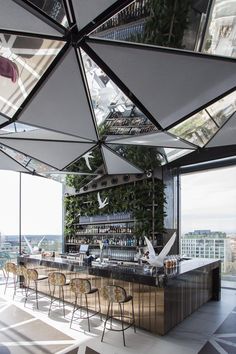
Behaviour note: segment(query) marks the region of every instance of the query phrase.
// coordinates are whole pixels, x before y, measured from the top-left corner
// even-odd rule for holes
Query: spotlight
[[[107,185],[107,181],[106,180],[101,182],[101,186],[106,186]]]
[[[124,181],[128,181],[130,178],[130,176],[128,175],[124,175],[123,178]]]
[[[111,184],[117,184],[118,182],[118,178],[112,178],[111,180]]]
[[[89,190],[88,189],[88,186],[84,186],[83,189],[85,191]]]
[[[150,170],[146,172],[146,174],[147,178],[151,178],[152,176],[152,171]]]
[[[97,188],[97,183],[93,183],[92,186],[92,188]]]

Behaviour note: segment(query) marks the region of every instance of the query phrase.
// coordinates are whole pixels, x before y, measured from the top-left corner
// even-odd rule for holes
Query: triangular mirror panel
[[[215,134],[219,128],[216,123],[209,115],[206,111],[207,110],[203,110],[198,113],[180,123],[169,130],[169,132],[198,146],[203,147],[211,138]]]
[[[179,120],[195,111],[212,100],[232,89],[235,85],[236,77],[236,62],[231,59],[212,57],[201,54],[158,48],[119,42],[89,39],[87,42],[88,46],[95,52],[94,60],[97,60],[96,54],[107,66],[103,69],[107,72],[111,70],[131,92],[146,108],[155,120],[164,128],[171,126]],[[91,50],[87,49],[91,54]]]
[[[147,44],[168,47],[191,50],[195,50],[201,24],[201,19],[206,13],[209,0],[199,1],[168,1],[163,5],[162,1],[150,0],[144,1],[136,0],[101,25],[91,34],[93,37]]]
[[[10,170],[22,172],[29,172],[28,170],[21,165],[15,161],[13,159],[3,152],[4,150],[4,148],[0,146],[0,170]]]
[[[12,138],[4,138],[0,135],[0,143],[6,146],[21,152],[52,166],[58,169],[62,169],[78,157],[93,147],[94,145],[90,143],[85,143],[77,142],[79,143],[71,142],[54,141],[40,140],[35,140]]]
[[[58,36],[62,36],[62,34],[52,27],[22,7],[12,0],[7,0],[1,1],[0,22],[0,28],[6,30],[12,30],[30,33],[35,33],[49,35]]]
[[[16,112],[27,97],[58,54],[59,54],[65,43],[66,42],[26,36],[21,36],[13,34],[0,33],[0,65],[1,69],[0,74],[1,78],[0,83],[0,112],[11,118]]]
[[[208,113],[216,123],[220,126],[222,126],[230,117],[236,110],[236,91],[235,91],[228,95],[227,95],[206,108],[206,110]]]
[[[87,139],[96,140],[96,133],[88,100],[75,51],[71,48],[64,56],[53,72],[49,76],[43,85],[23,111],[20,117],[20,121],[40,127],[74,135]]]
[[[64,142],[68,141],[73,142],[90,142],[87,140],[82,138],[55,132],[43,129],[40,129],[34,128],[26,131],[14,132],[9,132],[5,133],[5,134],[1,133],[1,138],[14,138],[21,139],[38,140],[59,141]]]
[[[126,160],[124,156],[120,157],[110,149],[104,146],[102,146],[102,151],[104,156],[105,162],[107,169],[108,174],[136,174],[143,173],[143,170],[136,167],[131,163],[133,162],[130,163]]]
[[[66,168],[65,171],[71,172],[82,173],[104,174],[104,169],[103,165],[104,163],[101,151],[99,147],[98,146],[90,150],[81,156],[75,161]]]
[[[231,145],[235,145],[236,143],[236,113],[234,113],[232,117],[225,123],[217,133],[211,140],[207,145],[206,147],[213,147]]]
[[[66,181],[67,185],[71,186],[74,185],[76,186],[76,190],[78,191],[84,186],[94,179],[99,175],[102,175],[106,173],[103,159],[100,147],[97,146],[86,153],[66,168],[64,172],[70,173],[71,171],[71,175],[67,176]]]
[[[31,3],[47,14],[50,17],[62,25],[66,27],[69,27],[68,22],[65,11],[64,4],[63,0],[42,0],[44,1],[38,0],[27,0]]]
[[[156,132],[158,133],[147,134],[139,136],[126,137],[113,139],[110,135],[108,139],[107,137],[106,143],[113,144],[111,143],[118,144],[134,145],[145,146],[154,146],[165,147],[186,148],[194,149],[194,147],[189,144],[182,141],[175,137],[174,137],[167,133],[163,132]]]
[[[144,146],[117,144],[118,145],[112,144],[107,144],[110,148],[123,158],[144,171],[154,170],[156,168],[167,162],[165,159],[165,155],[162,148],[148,146]]]
[[[188,149],[181,149],[167,148],[163,148],[163,153],[165,157],[166,162],[171,162],[180,158],[184,156],[193,152],[194,151],[192,151]]]
[[[99,134],[102,139],[109,135],[136,135],[153,131],[157,131],[158,129],[134,104],[118,87],[84,51],[81,51],[85,70],[96,119]]]
[[[53,167],[43,163],[24,154],[5,146],[1,145],[0,144],[0,149],[14,161],[14,160],[19,164],[25,167],[26,168],[22,170],[25,171],[29,171],[34,173],[38,173],[45,172],[49,170],[55,170]]]
[[[81,29],[91,22],[92,21],[109,7],[114,4],[117,0],[101,0],[97,1],[91,0],[72,0],[73,7],[75,15],[78,28]]]

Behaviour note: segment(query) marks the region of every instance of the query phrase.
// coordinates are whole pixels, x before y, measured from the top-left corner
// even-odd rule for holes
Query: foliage
[[[152,178],[131,183],[107,189],[99,192],[102,200],[107,198],[108,204],[102,209],[98,209],[97,192],[92,192],[65,198],[65,225],[66,223],[65,232],[66,235],[70,234],[74,232],[74,224],[79,222],[79,215],[88,216],[109,214],[125,212],[132,212],[135,220],[135,235],[140,236],[144,233],[151,236],[153,231],[158,232],[164,232],[164,215],[165,217],[164,205],[166,201],[164,191],[164,186],[162,181],[157,179]],[[155,206],[153,210],[153,202]]]
[[[146,5],[150,14],[145,24],[143,33],[133,36],[129,38],[130,41],[139,42],[149,44],[153,44],[161,46],[177,48],[183,48],[182,43],[184,32],[187,27],[188,23],[188,13],[190,2],[190,0],[149,0]]]

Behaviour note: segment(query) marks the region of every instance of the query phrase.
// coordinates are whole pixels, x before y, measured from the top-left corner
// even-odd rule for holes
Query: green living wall
[[[98,191],[91,192],[65,198],[65,235],[73,234],[74,230],[74,223],[79,223],[79,215],[84,216],[88,216],[110,214],[124,212],[132,212],[135,222],[135,235],[140,236],[144,235],[152,236],[156,233],[162,233],[164,229],[165,203],[166,202],[164,190],[164,185],[161,180],[154,178],[148,179],[137,181],[102,190],[99,191],[102,201],[106,198],[108,203],[104,208],[100,209],[97,198]]]

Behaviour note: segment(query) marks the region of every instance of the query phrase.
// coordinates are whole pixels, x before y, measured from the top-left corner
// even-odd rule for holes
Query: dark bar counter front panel
[[[101,292],[101,310],[103,314],[106,314],[108,303],[103,299],[102,292],[103,287],[108,284],[114,284],[125,288],[128,294],[133,295],[134,301],[136,326],[157,334],[163,335],[209,300],[220,300],[220,261],[205,259],[200,259],[186,260],[180,263],[178,267],[164,273],[160,272],[155,275],[148,274],[144,267],[136,265],[130,266],[102,264],[93,263],[91,267],[84,266],[79,261],[60,258],[43,258],[37,255],[33,256],[22,256],[18,257],[18,262],[25,265],[29,268],[37,268],[41,273],[46,274],[52,271],[61,271],[65,273],[68,280],[77,277],[90,279],[93,286],[98,287]],[[74,297],[70,290],[69,286],[66,286],[65,293],[66,301],[73,303]],[[49,294],[47,280],[39,284],[39,290],[44,293]],[[127,304],[125,307],[128,316],[131,312],[131,307]],[[89,306],[94,309],[94,300],[92,296]]]

